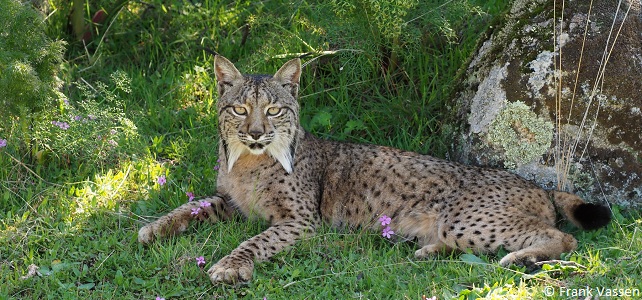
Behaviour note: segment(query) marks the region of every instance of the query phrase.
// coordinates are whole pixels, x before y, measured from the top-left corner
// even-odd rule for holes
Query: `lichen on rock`
[[[554,125],[549,121],[537,116],[527,105],[520,101],[516,101],[508,104],[493,121],[489,128],[486,138],[491,145],[502,148],[504,155],[504,167],[513,169],[517,167],[531,162],[541,157],[550,148],[553,135]]]
[[[548,51],[544,51],[539,53],[536,59],[528,63],[528,67],[533,71],[530,75],[528,79],[528,85],[534,97],[541,97],[540,91],[545,87],[549,86],[553,79],[554,70],[553,65],[553,60],[556,55],[552,52]],[[554,95],[555,91],[553,88],[548,88],[547,94],[551,96]]]

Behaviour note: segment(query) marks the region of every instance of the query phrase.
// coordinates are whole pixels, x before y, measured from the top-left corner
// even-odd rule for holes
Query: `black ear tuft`
[[[606,226],[610,222],[611,218],[611,212],[609,208],[605,206],[589,203],[583,203],[576,208],[573,213],[574,218],[578,221],[584,230],[592,230],[600,228]]]

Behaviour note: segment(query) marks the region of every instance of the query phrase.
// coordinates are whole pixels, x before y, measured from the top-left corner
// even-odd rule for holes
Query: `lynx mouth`
[[[258,143],[251,143],[253,144],[249,144],[248,147],[252,150],[262,150],[264,149],[266,145],[265,145]]]

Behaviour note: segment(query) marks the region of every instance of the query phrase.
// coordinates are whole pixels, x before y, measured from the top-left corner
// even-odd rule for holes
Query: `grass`
[[[237,220],[213,225],[194,224],[185,234],[144,247],[136,242],[139,227],[187,201],[186,191],[201,197],[215,193],[217,139],[214,86],[211,70],[212,58],[202,47],[212,48],[231,59],[245,72],[270,73],[295,53],[334,50],[336,54],[307,56],[301,89],[302,125],[323,138],[381,144],[446,157],[454,125],[448,115],[448,101],[458,74],[489,25],[508,7],[505,1],[428,1],[409,10],[378,10],[366,1],[297,1],[292,3],[240,1],[232,3],[211,0],[194,5],[184,2],[127,2],[122,9],[105,1],[103,5],[110,17],[96,28],[98,36],[84,48],[65,32],[67,10],[57,1],[47,20],[49,36],[69,41],[63,75],[70,104],[43,114],[40,128],[35,125],[31,144],[22,141],[21,127],[0,126],[0,137],[9,141],[0,153],[0,299],[130,299],[181,298],[312,299],[316,298],[421,299],[423,295],[444,299],[503,298],[569,299],[563,292],[582,287],[642,289],[640,258],[642,248],[640,212],[614,210],[615,220],[606,228],[591,233],[564,227],[579,239],[579,249],[564,258],[577,264],[567,266],[553,265],[536,274],[525,274],[523,269],[498,267],[496,256],[446,255],[420,262],[413,258],[414,243],[390,243],[374,232],[338,232],[328,227],[267,262],[256,264],[253,282],[239,286],[212,286],[204,271],[246,239],[262,231],[266,224]],[[47,125],[52,120],[67,120],[71,127],[66,131]],[[75,116],[97,116],[97,123],[74,121]],[[206,269],[198,268],[195,258],[205,256]],[[380,30],[390,22],[404,31]],[[548,286],[555,288],[553,297],[545,297]],[[157,177],[166,176],[167,184],[158,185]],[[126,79],[115,80],[113,74],[125,74]],[[28,274],[32,265],[39,267],[36,273]],[[346,23],[334,22],[343,14]],[[374,11],[384,17],[374,19]]]

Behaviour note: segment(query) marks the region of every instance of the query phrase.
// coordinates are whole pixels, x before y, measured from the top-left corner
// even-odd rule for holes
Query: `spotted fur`
[[[416,258],[425,258],[442,251],[471,250],[476,253],[494,253],[501,247],[511,252],[500,260],[501,265],[519,264],[531,266],[539,261],[559,258],[561,253],[573,251],[577,243],[573,236],[556,229],[556,208],[575,225],[587,229],[601,228],[611,220],[608,208],[585,203],[577,196],[564,192],[546,191],[516,175],[500,170],[467,166],[419,154],[381,146],[346,143],[318,139],[303,130],[299,123],[298,87],[301,65],[298,59],[289,61],[272,76],[243,75],[225,58],[218,56],[215,62],[215,72],[218,83],[219,155],[221,162],[217,185],[218,195],[203,200],[213,204],[196,217],[190,213],[199,203],[187,203],[140,229],[138,239],[146,245],[156,239],[184,231],[192,219],[215,221],[226,220],[237,210],[246,217],[268,220],[271,226],[262,233],[247,240],[208,270],[212,282],[234,283],[251,280],[254,261],[266,260],[303,237],[313,235],[322,222],[345,228],[379,228],[376,219],[384,214],[392,218],[391,228],[398,236],[417,240],[420,247],[415,253]]]

